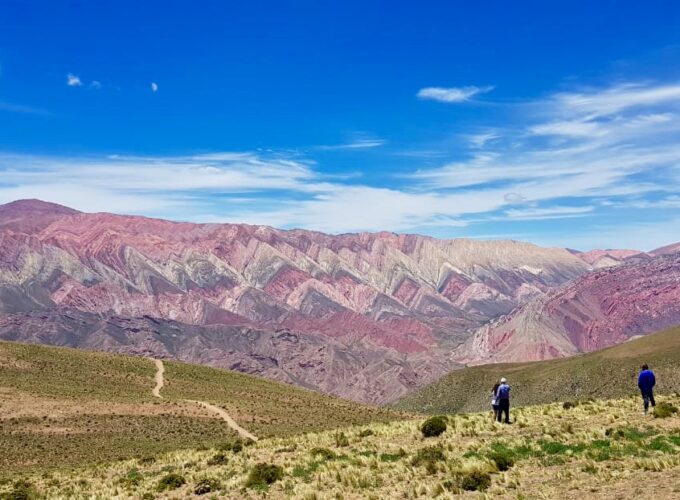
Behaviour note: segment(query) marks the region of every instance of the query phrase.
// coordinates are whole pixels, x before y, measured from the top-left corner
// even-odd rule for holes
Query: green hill
[[[671,329],[632,340],[608,349],[575,357],[539,362],[485,365],[466,368],[449,373],[437,381],[398,401],[393,406],[398,409],[431,413],[447,413],[490,409],[491,390],[495,382],[501,377],[506,377],[512,387],[512,405],[517,406],[593,398],[606,399],[623,397],[637,392],[636,379],[641,363],[648,363],[657,374],[657,391],[661,393],[672,393],[680,390],[680,326]]]
[[[123,459],[150,457],[158,453],[187,448],[193,449],[223,445],[236,439],[237,435],[219,416],[191,400],[208,402],[223,409],[242,427],[259,437],[283,437],[306,432],[327,430],[357,424],[391,421],[401,416],[392,410],[366,406],[256,377],[217,369],[165,361],[165,386],[161,389],[162,400],[152,395],[156,370],[153,360],[137,357],[0,341],[0,476],[9,476],[16,472],[68,467]]]

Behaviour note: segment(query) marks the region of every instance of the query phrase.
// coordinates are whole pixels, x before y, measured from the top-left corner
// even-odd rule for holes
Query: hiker
[[[509,410],[510,406],[510,387],[507,383],[506,378],[501,378],[499,386],[496,393],[499,407],[497,415],[497,420],[499,423],[502,422],[502,416],[505,412],[505,419],[503,423],[510,424]]]
[[[496,382],[492,390],[492,397],[491,402],[493,413],[493,422],[497,421],[499,409],[499,401],[497,395],[497,391],[500,384],[499,382]]]
[[[655,407],[655,401],[653,393],[653,389],[656,381],[655,376],[652,370],[651,371],[646,363],[641,366],[641,371],[638,377],[638,384],[643,400],[644,410],[644,414],[647,415],[650,402],[651,402],[652,407]]]

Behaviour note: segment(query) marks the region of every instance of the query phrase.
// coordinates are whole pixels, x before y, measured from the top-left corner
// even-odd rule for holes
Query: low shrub
[[[672,416],[673,414],[678,413],[678,408],[670,403],[666,402],[662,402],[654,407],[653,414],[654,418],[667,418]]]
[[[186,484],[186,480],[182,475],[175,473],[169,473],[160,479],[157,486],[157,491],[163,491],[176,489]]]
[[[315,458],[319,457],[324,460],[331,460],[336,458],[338,456],[334,452],[326,448],[315,447],[310,450],[310,455]]]
[[[456,482],[461,489],[467,491],[484,491],[491,485],[491,475],[487,472],[476,470],[470,471],[461,471],[456,474]]]
[[[412,460],[412,465],[416,466],[425,465],[440,461],[445,461],[446,457],[443,448],[440,444],[436,446],[430,446],[419,449],[416,453]]]
[[[573,408],[577,406],[577,403],[575,403],[571,401],[565,401],[562,406],[562,407],[564,410],[568,410]]]
[[[228,458],[223,452],[219,452],[217,453],[207,460],[207,465],[210,466],[226,465],[228,462]]]
[[[360,431],[358,435],[358,436],[362,438],[371,436],[375,435],[374,431],[370,429],[365,429],[361,431]]]
[[[207,477],[202,479],[201,479],[195,484],[194,491],[195,495],[201,495],[217,491],[222,487],[220,481],[214,478]]]
[[[228,442],[224,443],[218,447],[219,450],[224,451],[230,451],[234,453],[238,453],[242,451],[244,447],[252,444],[247,440],[243,440],[239,438]]]
[[[506,471],[510,468],[515,464],[515,460],[513,454],[509,450],[505,449],[496,449],[487,454],[487,457],[495,463],[499,471]]]
[[[438,436],[442,434],[446,431],[447,427],[446,421],[445,417],[438,416],[428,418],[422,425],[420,429],[424,437],[434,437]]]
[[[283,478],[283,471],[282,467],[273,464],[263,463],[258,463],[251,470],[246,481],[246,487],[255,488],[265,488],[269,485]]]

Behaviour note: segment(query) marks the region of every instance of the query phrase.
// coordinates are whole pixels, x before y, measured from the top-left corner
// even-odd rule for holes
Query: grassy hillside
[[[657,392],[670,393],[680,390],[680,326],[662,332],[642,337],[608,349],[575,357],[541,362],[485,365],[467,368],[452,372],[435,382],[395,403],[394,407],[405,410],[433,413],[445,413],[486,409],[490,407],[490,393],[495,382],[501,377],[506,377],[512,387],[512,402],[514,406],[593,398],[619,398],[637,392],[636,379],[641,363],[648,363],[657,374]]]
[[[234,440],[236,435],[219,417],[199,405],[185,400],[206,401],[225,409],[237,423],[259,437],[282,437],[304,432],[319,431],[352,425],[393,420],[400,416],[391,410],[369,407],[255,377],[216,369],[173,362],[165,362],[165,386],[161,391],[163,399],[152,397],[156,369],[152,360],[142,358],[43,346],[0,342],[0,476],[10,476],[16,472],[40,470],[139,457],[146,457],[176,449],[216,446]]]
[[[184,498],[188,497],[244,499],[271,498],[296,498],[308,500],[336,499],[427,498],[449,499],[463,495],[473,498],[568,498],[642,498],[650,491],[653,498],[678,498],[680,494],[680,417],[670,412],[667,418],[642,417],[637,397],[622,400],[585,402],[566,410],[559,404],[526,407],[513,412],[514,425],[508,426],[492,423],[488,413],[445,416],[447,428],[440,436],[424,438],[420,431],[421,419],[357,426],[338,432],[330,431],[263,440],[239,450],[191,449],[157,456],[153,459],[131,460],[73,471],[26,475],[0,485],[0,494],[26,492],[51,498]],[[660,396],[660,402],[678,407],[680,397]]]

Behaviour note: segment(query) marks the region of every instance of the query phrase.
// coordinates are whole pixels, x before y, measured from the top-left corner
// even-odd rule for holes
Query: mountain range
[[[465,364],[560,357],[601,348],[679,322],[680,245],[648,253],[631,250],[601,250],[584,252],[511,241],[446,240],[385,232],[336,235],[240,224],[198,224],[102,213],[86,213],[38,200],[21,200],[0,206],[0,338],[5,339],[169,358],[255,374],[363,402],[380,403],[391,402]]]

